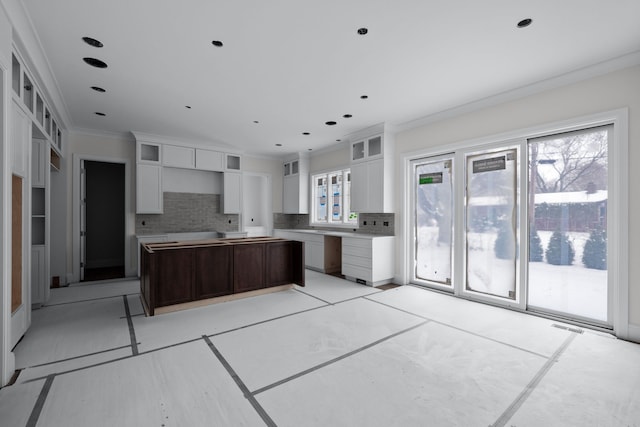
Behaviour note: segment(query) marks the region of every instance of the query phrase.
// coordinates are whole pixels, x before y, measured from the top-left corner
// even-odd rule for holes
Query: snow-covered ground
[[[575,249],[574,265],[566,266],[551,265],[545,262],[529,262],[528,305],[593,319],[607,321],[607,270],[586,269],[581,262],[584,245],[590,233],[569,232],[569,237]],[[484,233],[469,233],[469,272],[468,283],[473,290],[509,298],[509,291],[515,291],[515,265],[512,261],[497,259],[493,248],[497,234],[492,232]],[[446,278],[450,277],[451,257],[449,246],[437,242],[438,227],[420,227],[418,234],[417,273],[420,278],[444,283]],[[552,231],[539,231],[542,246],[546,250]]]

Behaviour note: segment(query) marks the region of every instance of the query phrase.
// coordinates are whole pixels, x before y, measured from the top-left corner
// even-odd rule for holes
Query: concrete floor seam
[[[252,393],[248,389],[242,380],[224,357],[207,336],[203,334],[202,338],[211,350],[215,356],[232,378],[243,394],[249,401],[256,411],[266,424],[268,426],[277,427],[275,423],[260,404]]]
[[[54,379],[56,375],[52,374],[47,376],[33,409],[26,424],[26,427],[35,427],[37,424],[41,413],[47,398],[52,385]]]
[[[131,317],[127,294],[122,296],[123,299],[129,332],[131,343],[132,352],[134,356],[139,353],[138,349],[137,342],[134,325]]]
[[[283,379],[269,385],[263,387],[252,392],[253,396],[264,392],[296,379],[335,363],[359,353],[375,346],[398,336],[411,331],[429,323],[429,319],[418,324],[382,338],[359,348],[346,353],[342,355],[307,369]]]
[[[461,332],[465,333],[484,339],[503,345],[522,351],[544,358],[548,358],[548,356],[523,348],[498,340],[473,332],[439,321],[429,318],[420,315],[379,301],[373,300],[369,298],[363,298],[368,300],[399,311],[408,314],[413,315],[420,318],[431,321],[437,324],[457,330]]]
[[[496,421],[491,427],[504,427],[507,423],[515,414],[535,389],[554,364],[574,340],[577,335],[574,331],[565,340],[561,345],[540,369],[524,389]]]

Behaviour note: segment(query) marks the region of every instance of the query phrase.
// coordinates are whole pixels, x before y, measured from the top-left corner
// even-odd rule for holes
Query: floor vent
[[[565,326],[556,324],[552,324],[552,328],[553,327],[560,329],[565,330],[576,333],[581,334],[583,334],[584,331],[582,329],[576,328],[572,328]]]

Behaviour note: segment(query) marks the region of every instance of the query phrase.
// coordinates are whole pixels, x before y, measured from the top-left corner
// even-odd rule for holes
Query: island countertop
[[[144,308],[148,315],[156,315],[156,308],[179,305],[189,308],[184,304],[253,291],[273,290],[284,285],[297,284],[304,287],[304,244],[297,241],[274,237],[252,237],[250,238],[227,238],[196,240],[177,242],[143,243],[140,248],[141,270],[140,286]]]

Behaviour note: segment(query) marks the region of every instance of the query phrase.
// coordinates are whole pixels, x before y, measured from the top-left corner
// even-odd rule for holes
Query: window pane
[[[332,215],[331,220],[335,222],[342,222],[342,174],[336,174],[328,175],[331,182],[332,210]]]
[[[603,321],[608,321],[607,243],[608,159],[608,139],[610,128],[606,127],[530,140],[528,145],[529,151],[529,262],[528,275],[529,305],[538,308]]]
[[[467,156],[467,197],[466,214],[467,274],[466,289],[515,300],[516,296],[516,174],[517,150],[506,150],[504,151]]]
[[[416,231],[416,249],[415,272],[417,278],[451,286],[452,253],[453,203],[452,195],[453,191],[451,175],[452,169],[452,159],[420,164],[416,166],[414,179],[415,185]]]
[[[316,184],[316,204],[315,202],[316,210],[316,221],[321,222],[327,222],[327,180],[326,176],[320,176],[315,178]]]

